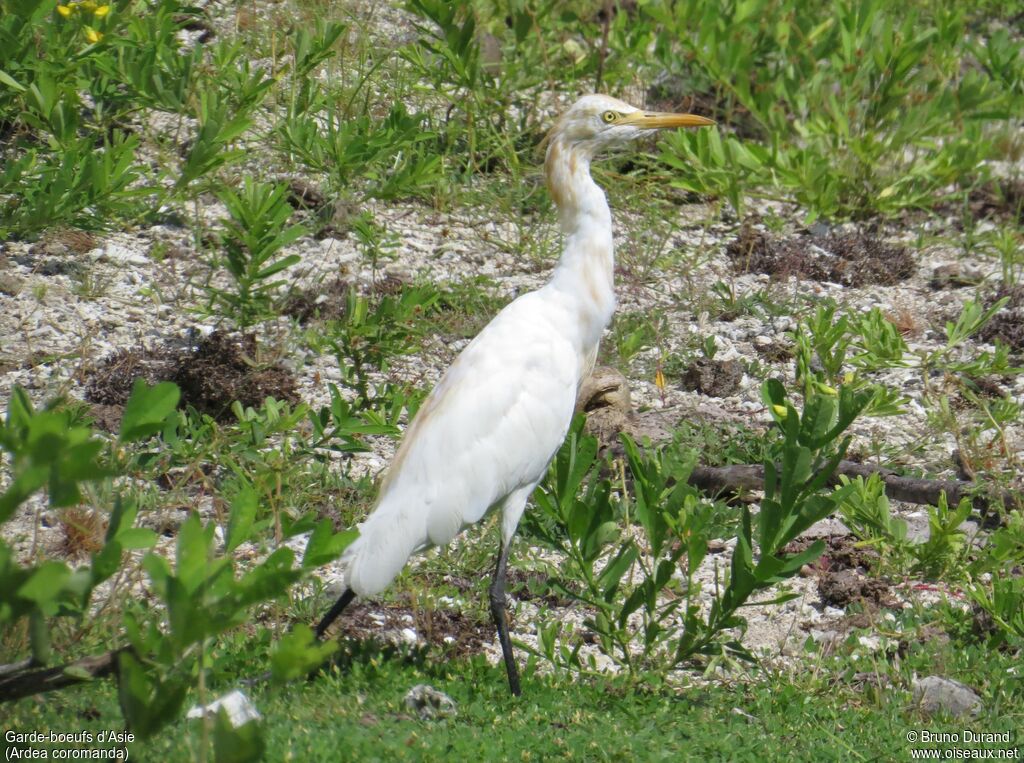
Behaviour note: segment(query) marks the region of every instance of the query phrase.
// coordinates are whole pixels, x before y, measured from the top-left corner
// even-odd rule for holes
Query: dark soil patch
[[[891,602],[890,587],[886,581],[876,578],[868,578],[853,569],[841,569],[843,570],[825,572],[818,580],[817,591],[824,604],[843,609],[853,603],[864,602],[885,606]]]
[[[152,350],[141,347],[134,349],[120,349],[103,359],[97,367],[86,372],[89,377],[85,392],[85,400],[99,405],[123,407],[130,395],[132,387],[136,379],[142,379],[148,384],[152,385],[161,381],[170,380],[173,375],[173,353],[165,349]]]
[[[534,571],[526,572],[520,570],[510,569],[507,575],[507,589],[517,600],[540,602],[549,606],[558,607],[570,607],[578,602],[551,585],[551,578],[543,573]]]
[[[726,251],[739,273],[762,273],[781,278],[792,277],[837,283],[850,287],[858,287],[870,284],[891,285],[904,281],[913,275],[917,266],[905,247],[889,245],[865,232],[847,233],[830,233],[818,236],[807,234],[783,237],[757,230],[747,223],[741,228],[738,237],[727,245]]]
[[[116,433],[119,429],[124,409],[124,405],[96,403],[92,405],[89,411],[89,416],[92,421],[93,426],[103,431],[110,433]]]
[[[1024,224],[1024,180],[1017,178],[1003,178],[989,183],[972,190],[969,195],[968,202],[971,215],[976,220],[981,219],[998,218],[1015,220]]]
[[[480,621],[460,611],[437,609],[430,611],[416,609],[396,603],[353,602],[345,611],[336,628],[337,633],[349,638],[364,640],[389,641],[389,635],[399,634],[404,628],[412,628],[431,645],[453,652],[456,657],[482,653],[483,645],[491,642],[494,637],[494,626],[488,621]],[[445,642],[450,637],[453,641]]]
[[[697,358],[684,373],[681,380],[682,387],[687,390],[692,390],[708,396],[721,398],[730,396],[739,390],[743,375],[743,366],[736,360],[718,361],[706,358]]]
[[[777,363],[787,362],[794,357],[793,345],[785,342],[774,341],[766,345],[762,345],[754,344],[754,350],[758,355],[768,362]]]
[[[351,287],[348,281],[337,278],[323,286],[318,286],[298,291],[288,297],[281,310],[284,314],[295,318],[299,323],[304,325],[315,320],[336,320],[344,317],[348,309],[348,295]]]
[[[878,559],[877,553],[865,547],[857,546],[857,539],[852,535],[834,535],[823,538],[826,548],[822,555],[812,564],[812,568],[822,573],[849,570],[864,572],[871,570]],[[815,539],[800,538],[786,545],[781,551],[786,554],[794,554],[803,552],[812,545]]]
[[[294,374],[279,365],[263,365],[256,363],[257,347],[254,335],[234,336],[222,331],[216,331],[193,347],[182,349],[172,348],[120,350],[105,359],[93,370],[86,386],[86,400],[104,406],[123,406],[127,401],[135,380],[140,378],[151,384],[170,380],[181,388],[181,406],[190,406],[219,420],[231,419],[231,404],[237,400],[244,406],[260,407],[267,396],[293,403],[298,401]]]
[[[1003,286],[991,297],[986,302],[986,307],[990,307],[1004,297],[1008,298],[1007,304],[999,311],[993,317],[979,332],[979,336],[982,340],[992,343],[998,340],[1017,351],[1024,351],[1024,285]]]
[[[290,205],[297,209],[314,210],[320,209],[328,204],[326,197],[320,188],[307,180],[300,178],[293,178],[288,181],[288,192],[287,199]]]
[[[297,402],[296,381],[292,372],[279,365],[263,366],[257,365],[254,360],[258,356],[255,336],[251,334],[235,337],[217,330],[192,350],[178,357],[173,380],[182,389],[182,402],[219,419],[231,418],[230,407],[236,399],[244,406],[260,407],[268,396],[293,403]]]

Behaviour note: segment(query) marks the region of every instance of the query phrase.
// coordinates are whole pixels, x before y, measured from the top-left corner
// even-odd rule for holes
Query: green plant
[[[373,407],[384,399],[371,382],[372,372],[386,372],[393,357],[413,351],[425,327],[421,319],[435,308],[439,293],[431,286],[418,286],[405,289],[399,295],[374,298],[361,295],[354,288],[349,291],[346,310],[343,319],[329,323],[324,342],[334,353],[342,374],[342,384],[357,393],[361,406]]]
[[[621,488],[622,499],[613,500],[611,481],[598,475],[597,442],[574,429],[534,499],[543,520],[528,519],[530,530],[565,555],[572,574],[556,583],[563,593],[586,604],[594,614],[584,624],[596,634],[599,650],[635,674],[642,670],[666,671],[697,658],[753,657],[728,631],[744,625],[738,612],[754,593],[776,586],[819,555],[824,547],[820,540],[799,554],[785,554],[784,547],[814,523],[835,511],[850,487],[830,492],[824,488],[850,441],[842,434],[870,401],[870,394],[844,391],[837,395],[811,395],[801,415],[788,400],[780,382],[766,381],[762,394],[777,420],[776,438],[765,464],[765,494],[756,522],[744,507],[729,571],[713,591],[704,592],[696,575],[707,553],[713,509],[687,481],[694,457],[671,448],[645,455],[628,437],[622,436],[633,484]],[[579,635],[567,631],[561,622],[547,622],[538,627],[540,653],[558,666],[584,670]],[[641,534],[636,538],[619,530],[619,522],[634,523]],[[784,593],[771,601],[782,602],[791,597]]]
[[[380,198],[391,198],[410,195],[428,195],[434,191],[440,178],[440,158],[431,152],[429,145],[433,137],[429,129],[424,129],[424,116],[410,113],[400,103],[394,105],[386,118],[377,121],[367,114],[353,116],[324,93],[309,95],[312,104],[304,108],[297,104],[296,111],[285,118],[276,131],[279,144],[287,154],[311,169],[326,173],[335,190],[359,189],[359,181],[364,181],[368,195]]]
[[[132,526],[138,509],[129,502],[119,500],[111,513],[103,547],[92,554],[90,566],[72,571],[65,563],[49,559],[38,565],[20,566],[7,542],[0,540],[0,622],[9,627],[21,619],[28,619],[31,639],[32,665],[46,665],[52,658],[48,617],[84,617],[94,588],[117,572],[125,550],[147,548],[157,541],[153,531]],[[113,471],[98,460],[105,445],[86,427],[73,424],[70,410],[35,410],[23,389],[14,388],[3,427],[0,431],[0,449],[7,454],[12,481],[0,497],[0,524],[7,522],[20,504],[45,486],[51,508],[76,506],[82,499],[80,483],[111,477]],[[176,405],[179,390],[169,383],[149,389],[139,382],[125,408],[119,441],[128,443],[152,434]]]
[[[0,175],[0,236],[32,236],[58,222],[82,229],[108,228],[114,217],[132,217],[140,211],[141,198],[150,195],[150,189],[132,186],[139,178],[139,170],[134,164],[139,139],[116,132],[98,151],[92,139],[69,136],[59,154],[31,148],[7,163]]]
[[[839,477],[842,494],[839,504],[843,520],[864,545],[871,546],[879,555],[879,572],[901,575],[918,575],[930,579],[944,579],[948,576],[960,577],[966,564],[967,536],[962,526],[972,511],[971,501],[965,498],[954,508],[949,507],[943,494],[937,506],[929,507],[928,536],[924,541],[912,541],[907,536],[907,522],[893,516],[883,481],[874,473],[866,480],[860,476],[852,480],[843,475]]]
[[[174,0],[162,0],[151,7],[115,6],[90,0],[56,5],[38,0],[14,0],[3,4],[0,27],[0,82],[0,115],[12,139],[5,142],[0,180],[0,235],[34,236],[47,226],[62,225],[84,228],[104,228],[121,219],[135,219],[145,214],[162,191],[146,181],[154,174],[138,157],[140,138],[125,126],[134,111],[147,107],[178,109],[185,104],[200,53],[180,54],[176,36],[190,13]]]
[[[287,225],[293,211],[286,199],[287,187],[281,184],[264,184],[247,177],[237,192],[229,188],[222,188],[218,195],[227,208],[229,218],[223,221],[224,231],[220,236],[224,252],[223,264],[235,283],[231,290],[207,286],[212,306],[216,305],[241,328],[246,328],[270,316],[276,291],[283,281],[271,279],[301,260],[296,253],[275,260],[279,251],[295,241],[306,232],[302,225]]]
[[[393,259],[399,242],[396,236],[384,227],[377,224],[370,212],[364,212],[352,220],[352,230],[362,249],[365,257],[370,261],[372,284],[376,285],[377,276],[381,259]]]
[[[215,90],[205,90],[200,94],[196,110],[196,117],[199,123],[198,130],[180,167],[176,185],[180,191],[185,191],[195,182],[210,175],[223,166],[240,158],[245,152],[240,148],[228,148],[253,125],[251,115],[245,111],[236,112]]]
[[[665,325],[664,316],[657,316],[653,317],[647,313],[620,314],[615,318],[612,328],[612,335],[610,344],[614,347],[621,365],[628,365],[633,358],[642,351],[653,346],[664,333]]]
[[[930,207],[936,199],[948,198],[950,185],[976,178],[979,160],[997,154],[996,144],[981,128],[984,121],[1007,114],[1019,100],[1017,80],[1004,73],[1019,70],[1019,60],[996,35],[990,70],[963,72],[961,67],[974,56],[962,11],[909,5],[896,8],[874,0],[846,0],[825,6],[800,0],[733,0],[710,11],[698,2],[645,4],[643,13],[659,25],[656,40],[659,63],[678,74],[691,91],[708,92],[725,122],[742,135],[722,137],[711,131],[672,135],[665,139],[663,156],[681,175],[676,182],[687,190],[724,196],[738,210],[744,194],[772,195],[773,188],[791,193],[807,211],[807,217],[861,217],[874,213],[893,214],[906,207]]]
[[[335,533],[328,520],[312,523],[301,564],[296,565],[292,549],[283,546],[236,577],[234,553],[241,544],[254,540],[264,523],[257,521],[258,495],[245,487],[235,494],[223,531],[223,545],[216,543],[216,522],[202,523],[194,512],[179,529],[173,565],[162,555],[149,550],[142,559],[157,606],[130,598],[120,613],[120,626],[107,659],[116,666],[119,703],[127,725],[136,736],[150,737],[176,717],[190,687],[195,686],[203,701],[211,651],[217,637],[247,620],[252,607],[281,597],[291,585],[340,555],[356,532]],[[0,623],[7,627],[26,621],[32,658],[16,665],[13,676],[21,681],[11,685],[11,670],[5,673],[4,693],[12,686],[34,685],[34,690],[91,681],[97,660],[72,661],[62,666],[60,683],[31,682],[32,671],[44,670],[56,659],[52,643],[55,617],[84,622],[95,616],[91,598],[97,586],[117,574],[121,581],[126,550],[153,548],[158,537],[152,529],[133,526],[139,509],[134,501],[116,497],[102,546],[91,555],[90,564],[74,570],[56,559],[28,565],[17,561],[9,544],[0,540]],[[71,409],[34,410],[25,392],[16,387],[0,435],[0,450],[8,457],[12,480],[0,498],[0,524],[8,521],[19,505],[45,486],[52,507],[74,506],[82,500],[81,484],[108,479],[122,472],[119,450],[104,455],[107,446],[87,428],[73,423]],[[136,382],[121,421],[118,450],[162,433],[172,439],[178,423],[178,387],[166,382],[150,388],[141,380]],[[274,675],[282,680],[318,663],[331,648],[314,642],[301,630],[283,641],[272,657]],[[216,725],[219,749],[237,736],[237,745],[258,744],[253,727],[232,730],[229,723]]]

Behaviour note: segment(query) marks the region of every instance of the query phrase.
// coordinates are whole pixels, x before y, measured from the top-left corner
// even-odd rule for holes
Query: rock
[[[110,262],[119,266],[147,266],[149,262],[144,253],[135,248],[127,246],[114,242],[109,242],[101,249],[97,250],[99,260]]]
[[[238,728],[251,721],[260,719],[261,715],[255,706],[244,693],[236,689],[208,704],[203,706],[193,706],[185,716],[189,719],[196,719],[216,715],[221,708],[225,709],[232,727]]]
[[[612,408],[627,416],[631,414],[633,410],[628,382],[621,372],[611,367],[602,366],[594,369],[590,376],[581,385],[577,398],[576,411],[591,411],[601,408]]]
[[[935,290],[955,288],[977,285],[984,280],[984,275],[979,269],[962,266],[958,263],[950,263],[935,267],[933,271],[929,284]]]
[[[982,703],[980,697],[969,687],[954,680],[936,676],[929,676],[922,679],[914,679],[912,683],[912,692],[915,703],[927,714],[946,713],[955,717],[961,717],[967,715],[976,716],[982,711]]]
[[[413,687],[405,696],[404,701],[407,708],[418,715],[423,720],[436,720],[449,717],[454,717],[457,713],[456,703],[446,694],[426,684],[420,684]]]
[[[576,411],[588,413],[586,431],[596,437],[601,442],[608,445],[616,443],[620,432],[627,430],[634,414],[628,382],[618,370],[608,367],[597,367],[583,383],[577,396]]]

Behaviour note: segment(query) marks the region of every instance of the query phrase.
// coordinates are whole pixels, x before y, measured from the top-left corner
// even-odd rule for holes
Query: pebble
[[[981,712],[983,705],[981,699],[973,689],[957,681],[937,676],[928,676],[919,680],[915,678],[912,683],[912,692],[913,698],[923,712],[929,715],[945,713],[955,717],[976,716]]]
[[[457,713],[457,705],[451,697],[429,685],[420,684],[411,688],[404,698],[404,703],[409,710],[416,713],[421,720],[437,720],[450,717],[454,717]]]

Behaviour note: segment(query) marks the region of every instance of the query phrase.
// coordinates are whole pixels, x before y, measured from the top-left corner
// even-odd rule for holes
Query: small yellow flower
[[[94,17],[99,18],[105,17],[109,14],[110,10],[110,5],[101,5],[96,8],[93,12]]]
[[[102,33],[89,26],[84,26],[84,33],[87,41],[94,44],[100,42],[103,37]]]
[[[57,12],[64,18],[69,18],[73,12],[74,8],[70,5],[58,5],[56,8]]]
[[[663,392],[666,387],[666,381],[663,373],[660,368],[656,370],[655,379],[655,384],[658,389]]]
[[[788,415],[788,410],[786,406],[777,404],[771,406],[773,411],[780,420],[786,419]]]

